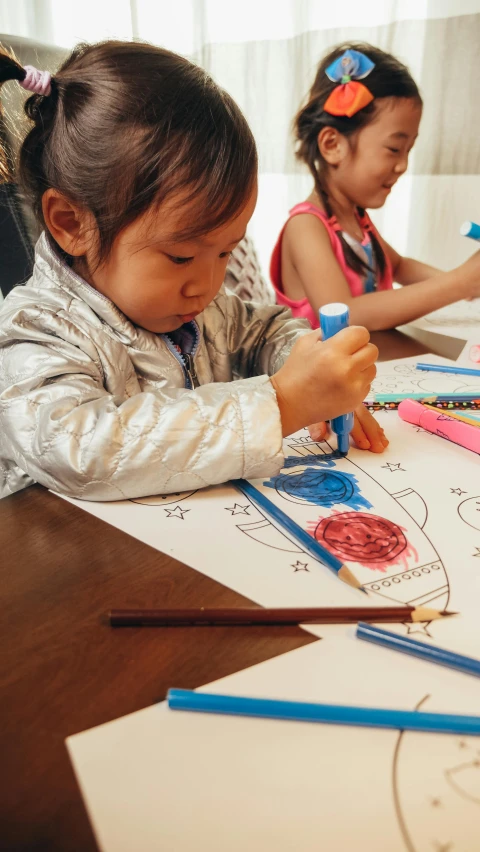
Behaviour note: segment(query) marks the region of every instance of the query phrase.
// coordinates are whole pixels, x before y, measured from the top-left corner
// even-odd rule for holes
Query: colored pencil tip
[[[450,615],[455,615],[459,613],[448,611],[439,611],[435,609],[419,606],[411,614],[411,620],[414,622],[423,622],[437,620]]]
[[[355,588],[367,593],[365,589],[361,583],[357,579],[346,565],[342,565],[338,572],[338,576],[342,581]]]

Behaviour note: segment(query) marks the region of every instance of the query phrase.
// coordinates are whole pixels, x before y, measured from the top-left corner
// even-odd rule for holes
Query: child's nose
[[[402,174],[407,170],[408,164],[408,154],[406,154],[399,160],[395,166],[394,171],[398,174]]]
[[[200,298],[207,296],[209,293],[214,291],[215,287],[219,288],[223,280],[223,278],[215,264],[210,264],[198,269],[195,273],[184,285],[182,289],[182,293],[184,297],[189,298],[199,297]]]

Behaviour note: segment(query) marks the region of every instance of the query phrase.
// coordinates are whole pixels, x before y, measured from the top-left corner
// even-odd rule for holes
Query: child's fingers
[[[382,453],[389,443],[386,437],[383,429],[368,410],[362,405],[355,411],[354,426],[351,434],[354,441],[359,448],[363,449],[367,449],[375,453]]]
[[[354,421],[354,425],[352,430],[350,434],[353,441],[358,448],[361,449],[367,450],[371,448],[371,444],[369,439],[366,433],[363,429],[361,424],[356,414],[355,413]]]
[[[319,422],[308,427],[310,435],[313,441],[321,441],[327,436],[328,432],[328,426],[326,422]]]

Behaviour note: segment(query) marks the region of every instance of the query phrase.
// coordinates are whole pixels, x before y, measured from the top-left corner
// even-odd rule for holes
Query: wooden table
[[[0,848],[27,852],[89,852],[97,849],[64,743],[67,736],[132,712],[163,699],[169,686],[193,688],[316,640],[297,628],[128,629],[115,632],[105,624],[104,613],[114,606],[230,606],[249,602],[238,594],[54,496],[38,485],[0,501],[0,585],[3,601],[0,625],[0,678],[1,694],[0,755],[3,779],[0,810]],[[381,332],[372,336],[385,359],[425,353],[425,346],[397,332]]]

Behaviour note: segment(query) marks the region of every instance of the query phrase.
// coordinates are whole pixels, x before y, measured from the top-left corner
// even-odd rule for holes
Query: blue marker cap
[[[460,235],[465,236],[477,241],[480,241],[480,225],[470,221],[465,221],[460,228]]]
[[[327,340],[349,325],[349,307],[343,303],[331,303],[321,308],[319,312],[319,321],[323,339]]]
[[[349,307],[343,303],[331,303],[321,308],[319,312],[319,321],[323,339],[327,340],[349,325]],[[337,434],[338,451],[344,455],[348,454],[349,446],[349,436],[354,424],[354,417],[352,412],[335,418],[331,421],[332,430]]]

